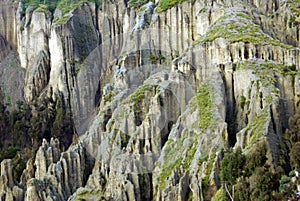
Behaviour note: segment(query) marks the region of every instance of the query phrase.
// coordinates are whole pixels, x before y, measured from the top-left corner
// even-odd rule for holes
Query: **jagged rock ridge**
[[[4,200],[78,200],[82,199],[143,200],[210,200],[221,192],[224,182],[220,176],[221,165],[225,150],[231,147],[240,147],[246,155],[262,144],[266,147],[267,166],[275,173],[282,166],[282,161],[287,160],[289,149],[283,135],[291,129],[289,119],[299,112],[299,28],[297,24],[294,2],[273,0],[265,1],[186,1],[163,8],[163,0],[155,3],[144,1],[104,1],[99,5],[82,2],[66,13],[58,7],[54,12],[29,6],[24,14],[22,4],[0,1],[3,8],[8,6],[12,11],[1,12],[0,43],[1,78],[6,76],[9,63],[15,62],[16,68],[8,71],[16,73],[20,80],[15,89],[18,93],[13,99],[26,100],[29,105],[37,101],[52,100],[44,106],[51,111],[55,109],[55,119],[59,120],[60,102],[64,113],[70,112],[74,126],[74,140],[67,150],[62,150],[58,139],[51,138],[60,134],[54,128],[47,137],[51,142],[44,140],[33,158],[29,160],[19,182],[13,179],[12,160],[2,160],[1,167],[0,197]],[[10,80],[3,79],[5,85],[12,86]],[[12,18],[13,26],[6,22],[8,18]],[[4,96],[4,102],[8,103],[8,99]]]

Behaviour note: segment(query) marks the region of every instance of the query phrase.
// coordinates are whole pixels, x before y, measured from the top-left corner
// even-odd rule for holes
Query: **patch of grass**
[[[244,109],[244,108],[246,101],[246,97],[242,95],[240,99],[240,104],[242,109]]]
[[[157,6],[156,10],[159,14],[160,13],[169,9],[176,5],[185,1],[187,0],[160,0]]]
[[[193,201],[193,191],[190,190],[188,197],[188,201]]]
[[[202,180],[203,192],[205,192],[205,191],[209,186],[209,177],[212,170],[214,161],[216,157],[216,151],[212,151],[212,155],[211,153],[210,159],[207,164],[206,169],[205,177]]]
[[[248,14],[240,12],[239,11],[236,15],[241,18],[248,19],[246,20],[250,20],[253,18]]]
[[[125,103],[131,103],[130,108],[131,106],[131,111],[133,111],[135,116],[135,121],[136,125],[140,125],[144,117],[144,116],[149,109],[149,105],[151,104],[146,102],[150,100],[145,97],[152,97],[157,91],[158,86],[152,85],[144,84],[141,86],[132,94],[125,100]]]
[[[226,38],[229,43],[242,42],[248,42],[256,44],[270,44],[275,46],[279,46],[285,48],[292,48],[292,46],[285,44],[281,43],[280,41],[273,38],[266,34],[261,30],[260,26],[253,23],[250,16],[248,14],[241,12],[237,12],[235,13],[225,14],[225,16],[220,17],[215,23],[200,40],[194,42],[196,43],[194,44],[206,42],[211,42],[218,38]]]
[[[141,101],[145,96],[145,92],[147,91],[151,91],[153,90],[155,86],[151,86],[147,84],[143,84],[145,85],[140,86],[134,93],[129,96],[129,101],[132,103],[137,103]]]
[[[254,70],[254,74],[256,74],[259,78],[259,82],[261,82],[262,86],[267,87],[273,85],[277,82],[276,78],[276,74],[281,74],[285,76],[293,76],[300,75],[300,71],[296,69],[296,65],[290,65],[290,66],[277,63],[272,61],[262,60],[249,60],[245,61],[241,61],[237,63],[237,65],[236,70],[249,69]]]
[[[105,196],[103,194],[100,190],[90,190],[90,191],[85,189],[77,193],[76,194],[75,199],[73,200],[78,201],[90,199],[92,198],[94,200],[106,200]]]
[[[204,7],[200,9],[199,13],[204,13],[208,10],[206,9],[208,8]]]
[[[166,59],[161,53],[158,55],[152,54],[152,52],[149,56],[149,58],[152,64],[160,63],[160,62],[164,63]]]
[[[6,101],[6,106],[11,106],[12,104],[12,100],[10,96],[6,96],[6,100],[5,103]]]
[[[173,171],[176,167],[180,167],[182,159],[183,158],[178,158],[175,162],[164,168],[162,168],[162,170],[158,178],[159,184],[160,189],[164,189],[166,186],[166,179],[171,175],[172,169]]]
[[[272,62],[267,62],[267,61],[261,64],[262,68],[269,69],[276,71],[281,74],[285,76],[290,75],[295,76],[297,73],[298,75],[300,74],[298,70],[297,70],[295,65],[285,65]]]
[[[53,23],[57,25],[65,24],[70,18],[71,17],[70,12],[74,10],[85,3],[90,2],[87,0],[74,1],[70,2],[69,0],[61,0],[57,5],[57,9],[59,9],[62,13],[62,17],[60,18],[57,16],[54,17]]]
[[[190,134],[192,133],[184,132],[182,136],[178,139],[177,138],[175,142],[173,139],[168,139],[168,140],[164,147],[164,153],[162,170],[158,178],[160,189],[164,189],[166,186],[166,182],[167,178],[171,175],[172,171],[181,166],[185,169],[189,168],[196,152],[197,148],[197,140],[195,140],[195,135]],[[184,146],[184,140],[190,140],[187,145]],[[183,157],[182,154],[186,149],[187,151]]]
[[[111,90],[103,97],[105,103],[106,102],[111,102],[112,100],[113,95],[113,93],[114,95],[113,90]]]
[[[144,6],[140,7],[137,11],[137,13],[140,13],[146,10],[146,6]]]
[[[291,17],[289,21],[289,28],[293,28],[292,27],[296,19],[296,16],[291,16]]]
[[[184,159],[183,163],[183,167],[186,169],[188,169],[191,164],[192,161],[194,157],[197,150],[197,142],[194,142],[190,148],[189,148],[187,153]]]
[[[223,185],[216,193],[212,198],[212,201],[223,201],[228,200],[227,195],[227,193],[223,187]]]
[[[65,15],[60,18],[57,16],[54,17],[53,23],[57,25],[61,25],[66,23],[70,18],[70,16],[66,15]]]
[[[195,153],[197,149],[197,144],[196,142],[191,145],[190,146],[187,150],[188,150],[185,157],[180,156],[176,160],[176,156],[178,153],[182,153],[182,150],[177,148],[179,147],[183,147],[183,141],[184,137],[183,137],[178,141],[176,141],[176,143],[175,147],[174,147],[170,145],[171,143],[168,145],[168,150],[165,150],[164,154],[165,154],[164,158],[165,164],[158,178],[160,189],[164,189],[166,186],[166,182],[167,178],[171,175],[172,171],[181,166],[185,169],[189,168],[194,157]],[[175,160],[174,162],[174,158],[175,156]]]
[[[143,5],[149,2],[149,0],[130,0],[128,3],[128,5],[135,8],[139,8]]]
[[[200,129],[207,129],[213,122],[212,123],[213,115],[213,106],[211,90],[208,84],[201,84],[197,92],[196,97],[197,107],[199,112],[198,115],[198,125]]]
[[[300,14],[300,1],[298,0],[289,0],[285,2],[290,6],[292,12],[297,16],[299,16]]]
[[[36,10],[36,12],[42,12],[46,13],[48,10],[48,6],[46,5],[41,4]]]
[[[259,141],[260,138],[262,137],[266,130],[267,129],[266,124],[269,120],[268,111],[267,109],[264,109],[261,113],[257,115],[251,123],[247,126],[247,130],[252,130],[251,132],[251,136],[248,143],[247,143],[248,145],[246,149],[251,147],[254,144]]]

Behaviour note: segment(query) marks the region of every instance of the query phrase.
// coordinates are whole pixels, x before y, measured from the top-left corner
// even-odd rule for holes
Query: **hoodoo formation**
[[[300,182],[300,34],[300,0],[292,0],[113,0],[0,0],[0,201],[65,201],[86,200],[129,201],[213,201],[242,200],[299,200]]]

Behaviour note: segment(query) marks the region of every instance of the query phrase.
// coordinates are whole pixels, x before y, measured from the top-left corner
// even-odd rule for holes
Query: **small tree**
[[[265,166],[256,168],[253,174],[249,179],[250,183],[251,196],[251,200],[265,201],[272,200],[272,192],[276,185],[276,176],[270,171],[269,166],[265,165]]]
[[[250,200],[250,194],[251,196],[250,188],[250,184],[248,182],[243,179],[241,179],[235,186],[235,192],[234,196],[235,200],[245,201],[246,200]]]
[[[291,151],[289,155],[290,157],[290,162],[292,167],[299,170],[300,168],[300,142],[297,142],[292,146]]]
[[[240,147],[233,152],[231,150],[229,153],[225,153],[224,157],[221,164],[221,169],[220,173],[221,175],[221,179],[226,182],[229,186],[231,186],[235,183],[236,179],[236,178],[240,177],[243,173],[243,167],[245,163],[245,157],[242,153],[242,151]]]
[[[267,157],[266,156],[267,151],[266,146],[268,145],[263,144],[260,146],[258,146],[253,149],[250,154],[248,154],[246,158],[245,169],[245,175],[248,176],[252,175],[256,167],[260,167],[264,166],[265,162],[267,161]]]

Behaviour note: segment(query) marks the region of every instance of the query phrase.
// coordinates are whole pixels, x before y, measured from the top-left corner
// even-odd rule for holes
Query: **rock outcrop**
[[[62,150],[58,139],[44,140],[33,158],[29,160],[19,182],[14,180],[11,160],[3,160],[1,164],[0,199],[5,200],[56,200],[105,199],[130,201],[153,200],[211,200],[222,185],[220,167],[224,151],[231,147],[240,147],[246,155],[263,142],[266,147],[267,166],[275,173],[277,168],[289,155],[282,135],[291,128],[289,121],[299,110],[299,72],[300,68],[299,31],[294,2],[277,0],[259,1],[231,1],[227,0],[187,1],[173,5],[164,5],[162,1],[153,2],[143,1],[102,1],[100,6],[90,2],[79,2],[67,12],[59,7],[54,11],[29,6],[24,14],[22,5],[1,0],[0,18],[0,65],[1,91],[5,93],[4,100],[25,100],[30,104],[47,96],[52,105],[57,99],[59,93],[63,103],[61,115],[69,110],[75,127],[74,141],[66,151]],[[12,18],[12,27],[8,26],[8,18]],[[14,88],[17,95],[11,96]],[[5,89],[2,84],[12,86]],[[48,139],[56,133],[49,133]],[[7,12],[3,7],[10,7]]]
[[[1,167],[0,186],[0,192],[1,192],[0,196],[1,200],[15,200],[19,201],[23,200],[24,193],[23,189],[20,188],[14,183],[12,171],[12,163],[11,159],[6,159],[1,162]]]
[[[12,2],[8,0],[1,0],[0,5],[1,5],[0,12],[1,25],[0,26],[0,34],[4,40],[5,41],[7,42],[9,47],[16,49],[18,41],[17,40],[17,18],[16,14],[18,7],[18,2]]]
[[[54,140],[52,139],[49,145],[45,140],[42,145],[39,149],[36,155],[35,162],[35,177],[27,181],[27,189],[26,193],[25,200],[46,200],[47,197],[54,198],[58,200],[66,200],[70,195],[76,191],[76,189],[83,185],[84,180],[85,162],[85,157],[84,148],[80,144],[72,146],[66,152],[60,153],[59,148],[59,144],[58,140]]]

